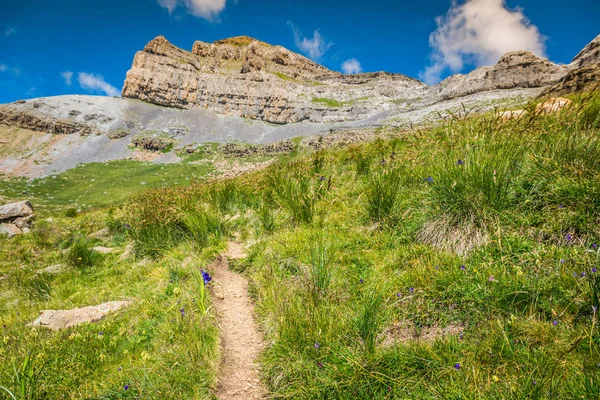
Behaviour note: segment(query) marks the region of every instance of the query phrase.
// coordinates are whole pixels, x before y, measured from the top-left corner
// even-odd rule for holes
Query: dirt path
[[[227,253],[219,257],[210,267],[214,280],[222,286],[222,291],[219,285],[215,285],[214,305],[216,309],[221,335],[222,362],[219,373],[218,384],[215,394],[219,400],[240,399],[265,399],[267,393],[259,378],[258,363],[257,359],[264,345],[263,338],[254,319],[252,303],[248,295],[248,283],[244,277],[231,271],[228,264],[229,259],[238,259],[245,258],[244,248],[240,243],[229,242]]]

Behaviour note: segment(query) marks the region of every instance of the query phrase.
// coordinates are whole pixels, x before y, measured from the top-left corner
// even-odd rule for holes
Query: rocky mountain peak
[[[582,67],[598,63],[600,62],[600,35],[599,35],[594,39],[579,52],[573,59],[571,64],[577,67]]]

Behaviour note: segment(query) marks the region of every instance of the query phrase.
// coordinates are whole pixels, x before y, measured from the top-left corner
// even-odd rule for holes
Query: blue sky
[[[331,69],[341,71],[344,64],[346,72],[388,71],[401,73],[433,83],[455,72],[467,72],[477,66],[493,63],[504,51],[519,48],[529,49],[555,62],[568,63],[578,51],[600,33],[600,0],[574,0],[557,2],[545,0],[463,0],[453,4],[450,0],[408,1],[372,0],[368,1],[342,0],[87,0],[21,0],[0,2],[0,103],[27,98],[74,93],[114,94],[120,90],[135,53],[155,36],[163,35],[175,45],[189,50],[195,40],[211,41],[238,35],[247,35],[303,53]]]

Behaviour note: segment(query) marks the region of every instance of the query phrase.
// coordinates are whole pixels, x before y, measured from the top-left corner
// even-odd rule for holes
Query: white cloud
[[[292,22],[288,21],[288,26],[290,26],[293,32],[296,46],[305,54],[310,58],[314,60],[319,60],[324,54],[334,43],[327,43],[320,33],[319,30],[315,30],[312,39],[306,38],[308,37],[303,37],[300,31]]]
[[[92,92],[102,92],[109,96],[120,96],[120,91],[116,88],[105,81],[103,77],[99,75],[80,72],[78,75],[78,81],[81,87],[85,90]]]
[[[4,33],[5,36],[9,36],[15,33],[17,31],[13,28],[7,28]]]
[[[182,7],[186,9],[187,13],[197,17],[203,18],[210,21],[218,20],[218,16],[226,8],[226,0],[158,0],[158,4],[169,11],[171,15],[178,7]]]
[[[8,66],[5,64],[0,64],[0,72],[4,72],[8,70]]]
[[[431,64],[420,74],[420,78],[429,84],[438,83],[443,72],[449,70],[454,73],[461,71],[465,64],[473,63],[478,66],[495,64],[505,52],[517,50],[528,50],[539,56],[544,56],[545,51],[544,42],[545,38],[540,34],[537,27],[531,24],[521,9],[510,10],[506,7],[505,0],[468,0],[460,5],[455,2],[446,15],[436,18],[437,29],[429,36],[429,44],[432,49],[431,56]]]
[[[356,59],[352,58],[345,61],[342,65],[342,71],[346,74],[357,74],[362,72],[362,70],[361,63]]]
[[[71,86],[72,82],[73,72],[69,71],[65,71],[60,74],[63,79],[64,79],[65,83],[67,86]]]

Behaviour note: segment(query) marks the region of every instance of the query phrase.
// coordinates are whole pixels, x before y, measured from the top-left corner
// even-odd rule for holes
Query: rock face
[[[45,310],[41,312],[38,318],[29,324],[29,326],[36,327],[42,327],[54,330],[59,330],[86,323],[98,322],[108,314],[128,306],[132,303],[128,301],[114,301],[105,303],[95,306],[91,306],[68,310]]]
[[[335,122],[365,119],[414,99],[425,99],[429,104],[477,93],[502,89],[550,87],[581,68],[597,65],[600,59],[600,36],[585,47],[568,66],[554,64],[527,51],[515,51],[505,54],[496,65],[477,69],[466,75],[455,75],[434,86],[429,87],[423,83],[400,74],[376,73],[345,75],[332,71],[280,46],[273,46],[245,36],[227,39],[213,43],[195,42],[190,52],[177,48],[161,36],[154,39],[141,51],[136,54],[131,70],[127,74],[122,93],[123,97],[138,99],[162,105],[181,108],[204,107],[221,114],[264,120],[275,123],[291,123],[307,120],[313,122]],[[587,73],[585,79],[592,79]]]
[[[136,54],[122,91],[123,97],[133,98],[172,107],[187,108],[196,106],[208,108],[218,113],[263,120],[275,123],[290,123],[308,120],[314,122],[331,122],[366,118],[390,106],[393,100],[421,97],[428,86],[416,80],[399,74],[367,74],[357,77],[348,77],[325,68],[302,56],[279,46],[274,46],[246,37],[233,38],[213,43],[195,42],[190,53],[173,46],[162,36],[154,39],[140,52]]]
[[[496,65],[489,67],[481,67],[468,74],[451,76],[432,88],[442,99],[446,99],[464,96],[473,93],[498,89],[505,89],[519,87],[527,88],[548,86],[557,82],[569,71],[566,66],[557,65],[536,56],[532,53],[527,51],[515,51],[505,54]]]
[[[94,131],[90,126],[64,119],[58,119],[41,116],[30,112],[22,112],[6,107],[0,107],[0,125],[13,126],[34,131],[45,132],[55,134],[68,134],[79,133],[83,135],[88,135]]]
[[[31,227],[32,227],[35,216],[33,207],[29,201],[21,201],[0,206],[0,234],[8,235],[9,238],[19,234],[28,232]]]

